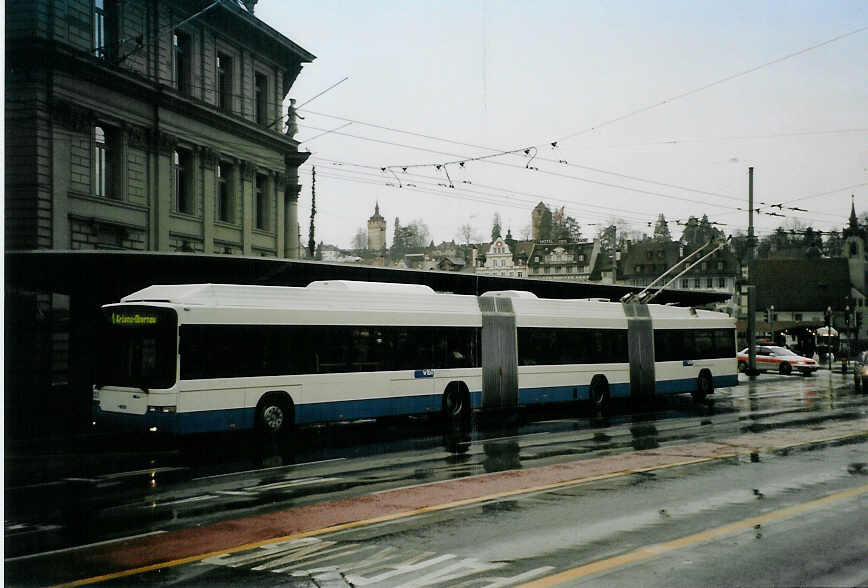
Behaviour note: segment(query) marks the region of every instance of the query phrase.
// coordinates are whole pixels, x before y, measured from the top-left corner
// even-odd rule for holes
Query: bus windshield
[[[99,340],[101,351],[96,360],[95,385],[100,386],[109,385],[147,389],[171,387],[176,382],[177,332],[177,316],[173,309],[125,306],[103,309]]]

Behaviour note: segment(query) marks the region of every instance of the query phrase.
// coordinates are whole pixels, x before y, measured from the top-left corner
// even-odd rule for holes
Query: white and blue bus
[[[95,420],[111,427],[180,433],[251,429],[283,434],[297,424],[443,412],[452,421],[465,422],[473,409],[506,409],[540,403],[588,401],[601,408],[616,397],[646,398],[658,394],[691,393],[700,400],[719,387],[737,384],[735,321],[726,314],[671,306],[577,300],[541,299],[526,291],[491,292],[480,296],[436,293],[427,286],[327,280],[300,287],[204,284],[150,286],[103,307],[99,358],[93,391]]]

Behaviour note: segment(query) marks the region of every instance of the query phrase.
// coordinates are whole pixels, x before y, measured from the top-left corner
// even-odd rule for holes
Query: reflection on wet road
[[[95,438],[62,449],[8,448],[6,457],[6,558],[23,558],[43,552],[153,532],[163,532],[256,513],[352,497],[396,488],[781,430],[809,429],[837,422],[863,422],[868,417],[868,397],[853,392],[844,376],[821,372],[814,378],[762,375],[752,382],[743,376],[738,387],[720,389],[706,404],[696,405],[688,396],[668,398],[637,409],[628,405],[615,406],[610,415],[588,415],[586,406],[522,412],[515,417],[479,418],[470,431],[447,430],[435,418],[358,423],[302,429],[293,443],[271,444],[250,435],[209,436],[182,440]],[[594,524],[627,532],[659,516],[662,520],[718,501],[740,505],[747,486],[749,499],[784,496],[795,487],[826,484],[825,473],[811,483],[733,480],[733,471],[702,484],[691,479],[677,506],[664,501],[660,494],[661,508],[636,512],[635,504],[652,504],[646,494],[632,497],[629,488],[648,488],[667,474],[633,474],[619,481],[478,506],[481,516],[514,518],[527,504],[553,500],[553,518],[564,496],[618,495],[614,505],[600,504],[599,523],[581,522],[583,542],[594,536]],[[429,557],[422,541],[417,552],[401,551],[400,570],[444,557],[432,578],[444,579],[441,563],[476,573],[527,580],[550,573],[551,539],[536,565],[502,575],[502,567],[474,549],[474,557],[434,552]],[[515,522],[522,537],[535,526],[532,520]],[[299,548],[294,543],[276,559],[292,560]],[[368,562],[360,546],[340,548]],[[675,474],[666,487],[684,487],[684,479]],[[356,574],[356,579],[379,577],[366,568]],[[792,478],[792,466],[783,467],[780,479]],[[447,522],[454,514],[429,515]],[[759,452],[748,463],[764,463]],[[535,537],[510,539],[523,545]],[[386,557],[373,548],[370,557]],[[847,466],[859,470],[858,459]]]

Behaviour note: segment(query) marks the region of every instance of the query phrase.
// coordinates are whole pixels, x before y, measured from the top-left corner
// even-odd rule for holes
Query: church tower
[[[382,251],[386,249],[386,220],[381,216],[378,201],[375,206],[375,214],[368,219],[367,240],[367,249],[370,251]]]
[[[844,240],[843,247],[843,254],[848,259],[851,281],[852,286],[864,294],[866,293],[866,236],[866,232],[864,228],[859,226],[858,219],[855,210],[855,204],[851,201],[851,212],[849,220],[849,224],[843,231]]]

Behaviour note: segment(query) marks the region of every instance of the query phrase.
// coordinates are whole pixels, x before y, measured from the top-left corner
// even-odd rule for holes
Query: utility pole
[[[315,255],[315,249],[316,245],[315,238],[315,222],[314,218],[316,213],[316,203],[315,199],[316,193],[315,194],[316,186],[316,178],[315,165],[312,169],[311,198],[312,196],[311,206],[310,221],[308,245],[309,254],[311,259],[313,259]]]
[[[749,214],[748,237],[748,283],[747,287],[748,301],[748,318],[747,331],[749,364],[748,369],[750,379],[754,379],[756,375],[755,316],[756,310],[756,300],[754,266],[754,249],[755,245],[754,240],[754,222],[753,218],[754,212],[753,173],[753,167],[749,167],[749,180],[748,193],[749,203],[748,210]]]

